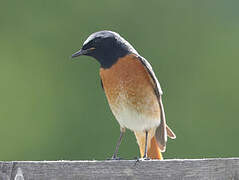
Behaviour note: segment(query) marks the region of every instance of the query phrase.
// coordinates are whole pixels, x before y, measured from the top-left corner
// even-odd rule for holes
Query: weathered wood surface
[[[239,158],[227,158],[223,159],[200,159],[176,160],[152,161],[154,160],[136,162],[135,160],[105,161],[22,161],[0,162],[0,180],[67,180],[71,179],[76,180],[80,179],[84,180],[93,179],[93,180],[102,179],[106,180],[109,179],[121,180],[126,179],[140,179],[144,180],[151,179],[155,180],[159,179],[166,180],[198,180],[196,179],[204,180],[208,179],[217,180],[239,180]]]

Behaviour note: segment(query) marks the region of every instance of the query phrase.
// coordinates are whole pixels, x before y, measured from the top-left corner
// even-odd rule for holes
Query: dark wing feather
[[[157,79],[152,68],[152,67],[148,61],[144,58],[140,56],[138,56],[138,58],[145,67],[152,79],[154,83],[155,87],[155,92],[158,98],[159,97],[163,94],[160,84]]]
[[[103,83],[101,78],[100,80],[101,86],[104,92],[104,88]]]
[[[165,114],[163,105],[162,100],[162,95],[163,93],[160,85],[155,75],[151,66],[147,60],[140,56],[138,56],[138,58],[144,66],[149,74],[153,82],[154,90],[156,95],[158,99],[159,104],[161,112],[161,121],[159,126],[157,127],[155,135],[160,149],[164,152],[166,147],[167,138],[166,123]]]

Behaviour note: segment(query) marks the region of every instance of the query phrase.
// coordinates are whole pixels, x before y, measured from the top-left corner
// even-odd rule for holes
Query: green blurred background
[[[110,111],[104,93],[101,89],[99,75],[99,64],[90,57],[82,57],[72,61],[70,57],[72,53],[79,49],[86,38],[93,32],[106,29],[118,32],[130,42],[140,54],[150,61],[161,84],[164,92],[164,100],[167,122],[177,135],[177,139],[168,141],[167,150],[164,154],[164,158],[187,158],[226,157],[239,156],[238,130],[239,124],[238,118],[239,86],[238,82],[239,50],[239,1],[205,0],[198,1],[194,0],[152,1],[125,0],[119,1],[106,0],[96,1],[81,1],[77,0],[61,1],[57,0],[21,1],[1,1],[0,12],[0,147],[0,160],[53,160],[68,159],[72,160],[99,159],[106,159],[112,155],[119,133],[119,126]],[[132,132],[128,131],[120,148],[120,156],[127,159],[131,159],[139,155],[138,149],[135,138]]]

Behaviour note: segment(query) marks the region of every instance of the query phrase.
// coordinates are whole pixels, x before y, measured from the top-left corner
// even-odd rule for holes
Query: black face
[[[131,45],[116,33],[109,31],[102,31],[94,33],[86,40],[81,50],[76,53],[72,55],[72,57],[76,57],[81,55],[85,55],[93,57],[100,62],[102,68],[109,68],[115,63],[116,63],[119,58],[124,56],[130,53],[134,53],[135,50],[133,49]]]

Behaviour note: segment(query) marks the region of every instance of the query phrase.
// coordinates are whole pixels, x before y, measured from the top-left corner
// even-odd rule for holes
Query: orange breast
[[[114,64],[111,68],[107,69],[100,68],[100,74],[106,95],[111,108],[115,115],[122,107],[122,106],[126,106],[131,108],[138,113],[143,114],[149,117],[155,118],[160,117],[160,110],[157,98],[154,91],[152,82],[150,76],[145,68],[142,63],[138,60],[136,56],[132,54],[130,54],[118,60],[116,64]]]

